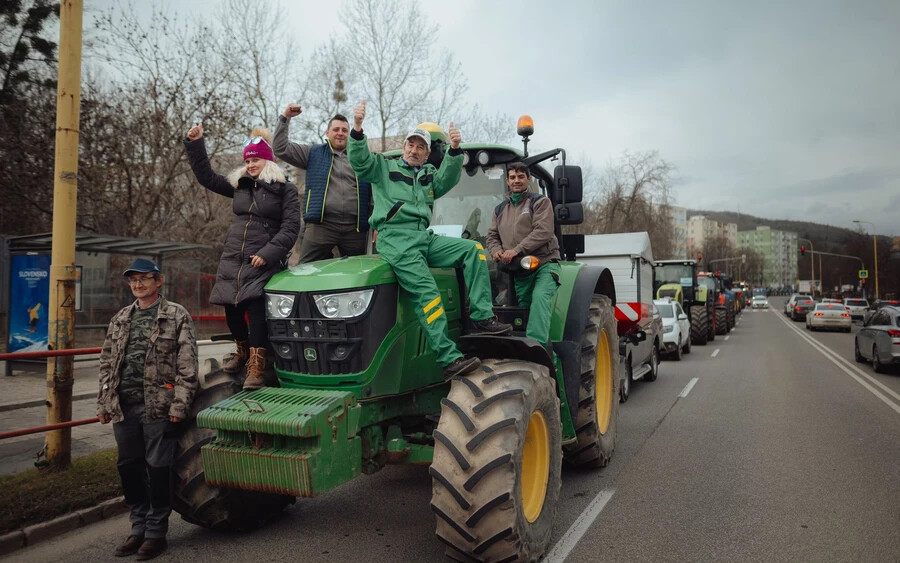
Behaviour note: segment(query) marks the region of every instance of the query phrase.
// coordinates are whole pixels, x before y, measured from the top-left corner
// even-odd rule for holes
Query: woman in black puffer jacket
[[[224,306],[227,324],[236,343],[236,352],[222,364],[225,371],[236,374],[246,361],[248,371],[243,389],[256,389],[263,386],[263,373],[268,342],[263,288],[271,276],[282,269],[282,264],[296,241],[300,228],[300,210],[297,188],[286,180],[283,172],[275,163],[268,129],[255,129],[243,149],[244,165],[225,177],[215,173],[211,168],[204,143],[202,123],[188,131],[185,144],[190,164],[199,183],[211,191],[233,199],[234,220],[227,231],[210,302]],[[245,312],[250,320],[249,329],[244,319]]]

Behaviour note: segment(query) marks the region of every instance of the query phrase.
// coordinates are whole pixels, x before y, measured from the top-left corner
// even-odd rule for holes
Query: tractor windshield
[[[483,243],[491,223],[493,210],[503,201],[507,190],[505,179],[505,167],[501,166],[484,167],[476,166],[471,174],[464,170],[459,183],[448,193],[435,201],[431,226],[437,233],[477,240]],[[529,190],[540,193],[537,180],[533,178]]]
[[[663,264],[655,267],[654,272],[654,279],[655,283],[654,292],[657,292],[662,285],[669,284],[677,284],[683,287],[693,287],[693,274],[691,265],[677,264]]]

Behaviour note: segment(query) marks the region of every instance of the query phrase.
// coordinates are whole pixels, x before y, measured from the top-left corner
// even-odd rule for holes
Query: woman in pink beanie
[[[202,123],[189,130],[184,142],[191,167],[199,183],[211,191],[233,199],[234,219],[226,234],[210,302],[224,306],[227,324],[236,344],[236,352],[224,360],[223,369],[230,373],[238,373],[246,361],[247,371],[243,389],[256,389],[263,386],[263,374],[268,343],[265,300],[263,288],[272,275],[280,270],[298,236],[300,228],[300,210],[297,188],[287,181],[281,168],[275,163],[268,129],[256,128],[244,145],[242,153],[244,164],[225,177],[214,172],[211,168],[204,142]],[[245,312],[249,321],[249,328],[244,319]]]

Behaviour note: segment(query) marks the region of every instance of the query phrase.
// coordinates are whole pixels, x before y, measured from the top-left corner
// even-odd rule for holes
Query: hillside
[[[794,232],[800,237],[812,240],[817,244],[833,248],[846,245],[859,235],[854,229],[839,227],[804,221],[777,219],[767,219],[730,211],[714,211],[692,210],[688,209],[687,214],[688,218],[695,215],[702,215],[708,218],[719,222],[736,223],[739,231],[754,230],[758,226],[768,226],[775,230],[780,230]],[[888,237],[879,237],[880,241],[883,238],[886,244],[890,244]]]

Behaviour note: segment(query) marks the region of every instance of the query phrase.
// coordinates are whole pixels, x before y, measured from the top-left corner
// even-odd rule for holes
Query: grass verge
[[[121,486],[116,464],[117,448],[110,448],[73,459],[70,469],[59,472],[35,469],[0,477],[0,534],[32,524],[49,520],[76,510],[93,506],[105,500],[122,495]]]

